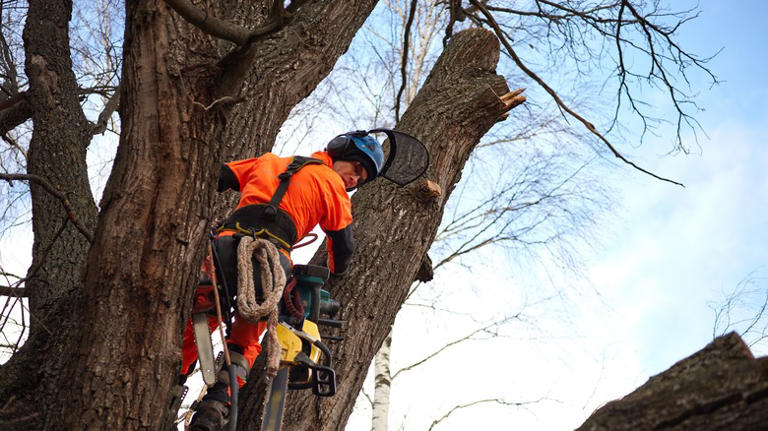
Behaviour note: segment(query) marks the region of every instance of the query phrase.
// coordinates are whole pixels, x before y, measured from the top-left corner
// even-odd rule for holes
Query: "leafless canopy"
[[[548,93],[565,116],[576,120],[608,148],[611,154],[641,171],[665,181],[681,184],[659,176],[637,165],[619,152],[608,134],[617,127],[627,110],[641,122],[641,139],[664,119],[653,116],[658,109],[640,96],[643,86],[664,92],[676,115],[676,137],[672,150],[688,152],[689,148],[684,142],[684,127],[696,134],[701,128],[694,115],[699,110],[690,87],[689,74],[703,72],[714,85],[720,81],[706,66],[711,57],[701,57],[682,48],[677,39],[679,31],[684,24],[697,16],[697,9],[674,11],[665,9],[658,0],[650,2],[625,0],[556,2],[547,0],[533,0],[510,8],[507,2],[469,0],[465,8],[460,0],[447,2],[450,18],[447,27],[446,39],[461,20],[491,28],[502,42],[506,54],[527,76]],[[609,98],[615,101],[614,115],[606,127],[595,126],[585,114],[567,103],[559,90],[545,77],[540,64],[548,58],[570,63],[581,75],[611,66],[614,73],[604,85],[615,88],[615,94]]]

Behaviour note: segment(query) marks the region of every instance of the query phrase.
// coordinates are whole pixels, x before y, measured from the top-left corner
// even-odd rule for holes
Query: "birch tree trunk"
[[[392,380],[390,368],[390,354],[392,339],[392,333],[391,331],[376,354],[374,362],[375,384],[372,414],[372,431],[388,431],[388,419],[390,400],[390,392]]]

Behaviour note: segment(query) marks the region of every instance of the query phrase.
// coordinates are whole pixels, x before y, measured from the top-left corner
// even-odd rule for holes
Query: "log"
[[[740,336],[733,332],[717,338],[703,349],[680,361],[661,374],[651,377],[649,381],[622,399],[610,402],[593,413],[578,430],[585,431],[614,430],[768,430],[768,357],[755,358]]]

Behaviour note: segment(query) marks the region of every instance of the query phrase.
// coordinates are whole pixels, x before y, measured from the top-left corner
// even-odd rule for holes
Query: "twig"
[[[401,99],[407,83],[407,68],[409,45],[410,33],[414,18],[416,6],[417,6],[417,0],[411,0],[410,8],[404,34],[402,58],[401,59],[401,85],[395,99],[395,123],[400,122],[400,109]]]
[[[440,418],[434,421],[433,422],[428,430],[430,431],[439,423],[447,418],[453,413],[458,410],[486,403],[494,403],[506,406],[510,406],[519,407],[530,404],[533,404],[541,401],[541,399],[533,401],[521,402],[509,402],[502,399],[496,398],[487,399],[479,400],[469,403],[461,405],[455,406],[452,408]]]
[[[610,142],[596,129],[594,125],[577,113],[563,102],[555,91],[544,82],[541,78],[528,68],[517,55],[492,15],[484,6],[476,0],[470,0],[483,14],[501,42],[503,43],[508,53],[517,66],[527,75],[543,88],[552,97],[559,107],[581,123],[594,135],[598,138],[609,148],[613,155],[625,163],[644,173],[660,180],[685,187],[682,183],[660,176],[641,167],[626,158],[616,150]]]
[[[33,181],[43,187],[48,192],[55,197],[59,199],[64,207],[69,219],[77,229],[79,231],[85,236],[89,243],[93,243],[92,233],[88,231],[76,217],[68,199],[63,193],[59,191],[47,180],[41,176],[29,174],[10,174],[0,173],[0,179],[8,181],[19,180]]]
[[[16,139],[15,139],[7,133],[3,133],[5,134],[2,134],[2,138],[5,142],[9,144],[10,147],[15,149],[21,153],[21,154],[26,161],[27,157],[27,151],[18,143]]]
[[[372,409],[374,405],[374,401],[366,391],[365,388],[362,388],[361,393],[361,394],[367,399]]]

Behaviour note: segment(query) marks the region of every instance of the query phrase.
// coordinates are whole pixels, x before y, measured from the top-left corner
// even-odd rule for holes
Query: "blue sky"
[[[608,353],[604,373],[611,376],[617,384],[613,385],[603,378],[591,405],[596,406],[627,393],[652,375],[660,372],[699,349],[711,340],[714,322],[713,304],[719,303],[742,280],[751,275],[764,300],[768,287],[768,149],[765,140],[765,128],[768,123],[768,86],[765,82],[767,31],[764,21],[767,12],[765,2],[723,2],[710,0],[701,2],[701,16],[684,29],[682,41],[696,52],[705,53],[725,48],[710,64],[723,83],[709,91],[702,92],[699,102],[705,109],[698,117],[709,137],[701,140],[701,152],[687,156],[664,156],[672,136],[667,134],[628,154],[642,165],[685,183],[686,189],[662,183],[622,167],[617,169],[611,180],[622,196],[622,206],[617,209],[614,222],[604,228],[602,246],[593,254],[588,265],[588,278],[602,296],[600,301],[580,303],[582,330]],[[768,354],[768,347],[764,343],[754,348],[756,354]]]
[[[700,102],[705,109],[698,117],[709,138],[702,138],[700,154],[658,157],[665,143],[635,150],[638,159],[656,171],[680,180],[687,185],[685,189],[650,180],[638,174],[626,173],[619,184],[623,197],[623,208],[619,210],[619,221],[611,239],[597,256],[592,272],[608,291],[613,290],[607,285],[622,281],[613,288],[629,303],[653,296],[638,332],[650,368],[671,366],[669,361],[704,342],[711,333],[712,317],[705,302],[722,299],[722,295],[751,273],[758,278],[768,276],[768,186],[765,173],[768,162],[768,150],[764,142],[765,126],[768,122],[768,86],[765,82],[766,59],[763,54],[768,36],[762,17],[767,9],[762,2],[740,2],[738,10],[731,2],[706,1],[701,4],[701,17],[689,24],[682,39],[696,52],[707,53],[723,47],[723,51],[711,62],[711,67],[724,83],[701,95]],[[674,330],[679,331],[677,337],[661,336]],[[657,141],[669,139],[668,135]]]

